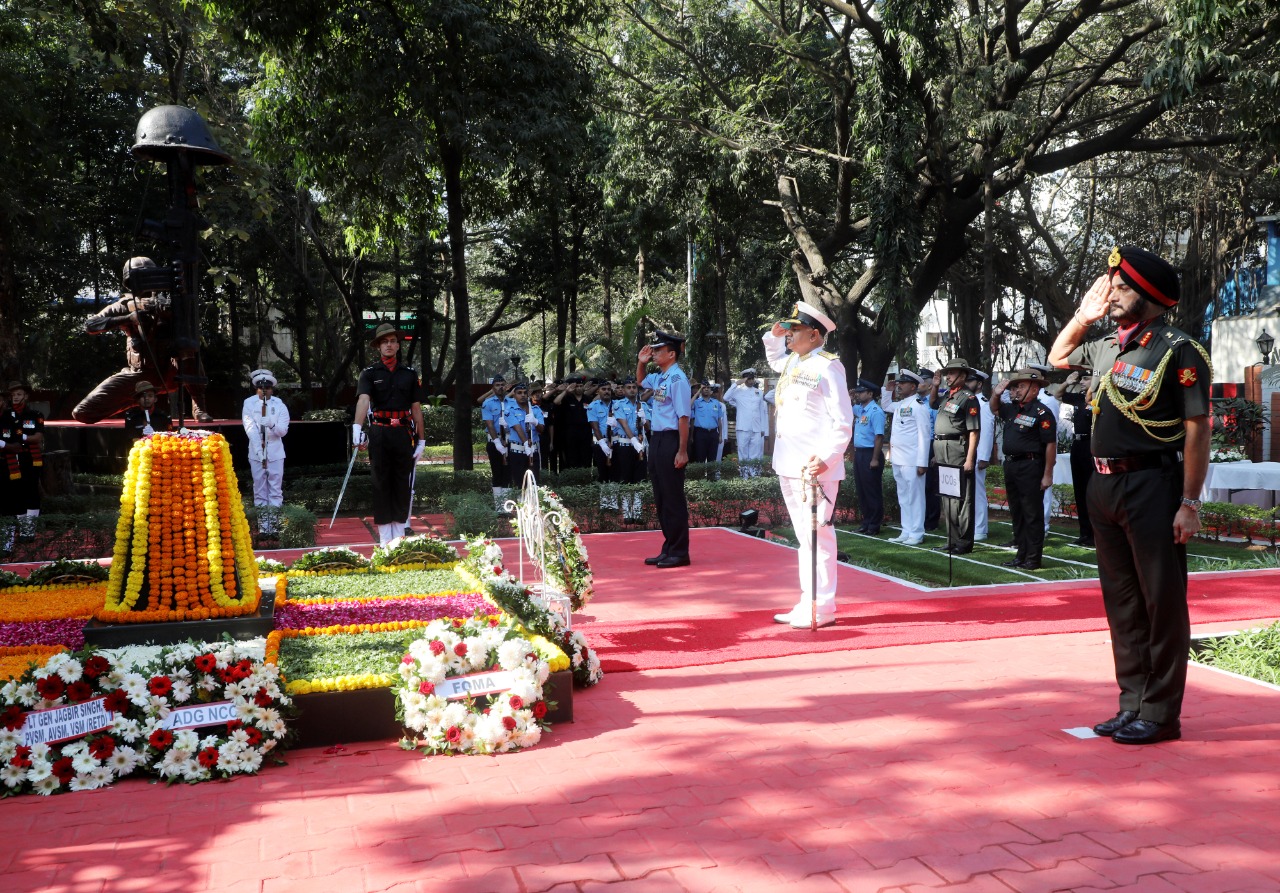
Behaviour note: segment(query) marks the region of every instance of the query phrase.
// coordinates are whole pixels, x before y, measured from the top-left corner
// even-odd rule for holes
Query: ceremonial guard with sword
[[[420,381],[416,372],[398,361],[400,333],[392,324],[382,323],[376,329],[370,345],[379,351],[380,361],[362,371],[357,384],[357,404],[353,427],[353,445],[362,450],[368,450],[373,482],[374,523],[377,527],[380,546],[403,535],[409,513],[416,463],[425,449]],[[364,427],[367,420],[369,424],[367,434]]]
[[[853,417],[845,370],[837,355],[822,349],[826,337],[837,328],[831,318],[807,302],[796,303],[790,317],[777,322],[762,338],[769,365],[780,375],[776,388],[777,431],[772,461],[799,545],[800,601],[788,611],[774,616],[776,622],[812,629],[834,623],[836,610],[836,536],[831,521],[839,485],[845,474],[843,457],[852,436]]]
[[[255,506],[279,507],[283,505],[282,487],[285,452],[283,441],[290,425],[290,415],[286,404],[273,393],[277,382],[275,377],[268,369],[257,369],[250,374],[250,381],[256,393],[246,398],[242,407],[242,423],[248,437],[248,452],[253,484]],[[277,535],[277,512],[259,512],[259,532],[265,536]]]

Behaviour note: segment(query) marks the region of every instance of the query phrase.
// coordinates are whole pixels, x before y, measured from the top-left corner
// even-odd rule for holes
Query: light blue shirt
[[[520,407],[513,397],[507,401],[505,413],[505,420],[508,442],[521,445],[524,441],[516,430],[518,425],[528,435],[528,427],[525,423],[526,410]]]
[[[512,408],[518,406],[513,398],[508,396],[500,398],[496,395],[492,395],[482,403],[482,421],[492,422],[496,430],[500,432],[507,425],[507,416]]]
[[[693,399],[692,408],[692,416],[693,424],[699,428],[719,430],[719,421],[724,412],[724,407],[719,401],[709,398],[700,398]]]
[[[625,420],[633,435],[638,437],[640,433],[638,425],[638,411],[635,403],[624,398],[613,401],[612,412],[615,419],[615,423],[612,434],[616,437],[628,437],[619,421]]]
[[[612,402],[607,403],[596,397],[587,407],[586,411],[588,424],[594,422],[598,427],[601,437],[609,438],[609,427],[607,423],[610,414]]]
[[[651,430],[655,432],[668,431],[679,431],[679,417],[689,417],[691,408],[691,394],[689,381],[683,370],[677,364],[673,364],[664,372],[654,372],[646,376],[642,384],[643,389],[652,389],[652,410],[650,416]]]
[[[870,448],[875,446],[875,436],[883,436],[886,417],[882,408],[872,401],[865,405],[853,404],[853,440],[855,448]]]

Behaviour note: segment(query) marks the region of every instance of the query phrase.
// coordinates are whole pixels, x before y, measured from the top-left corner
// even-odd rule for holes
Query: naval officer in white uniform
[[[901,535],[888,541],[916,545],[923,543],[925,514],[925,477],[931,452],[932,430],[931,411],[927,402],[916,392],[922,378],[915,373],[902,368],[898,374],[895,392],[896,401],[883,401],[882,408],[893,414],[890,449],[890,460],[895,480],[900,510]]]
[[[809,303],[796,303],[789,318],[776,322],[762,338],[769,365],[780,375],[776,388],[777,431],[772,461],[799,545],[800,600],[790,611],[775,615],[775,621],[799,628],[810,627],[815,597],[819,627],[835,622],[835,606],[837,538],[831,521],[840,481],[845,477],[844,454],[851,438],[853,419],[845,369],[836,355],[822,349],[826,336],[836,329],[833,320]],[[817,541],[817,591],[812,588],[813,537],[810,481],[816,480],[820,486]]]

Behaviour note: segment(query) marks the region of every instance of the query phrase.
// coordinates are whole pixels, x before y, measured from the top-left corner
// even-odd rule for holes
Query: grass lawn
[[[973,553],[955,557],[933,550],[947,543],[945,530],[926,531],[924,543],[916,547],[887,542],[900,533],[900,527],[886,526],[877,537],[861,535],[848,528],[837,527],[838,548],[849,556],[854,565],[931,588],[1090,578],[1097,577],[1095,550],[1071,545],[1079,530],[1073,521],[1054,521],[1046,538],[1041,569],[1035,572],[1000,566],[1015,555],[1015,550],[1001,545],[1012,540],[1012,525],[997,513],[991,513],[988,540],[976,543]],[[1189,546],[1189,571],[1224,569],[1259,559],[1259,553],[1240,544],[1195,540]],[[790,527],[777,527],[771,532],[795,541]]]

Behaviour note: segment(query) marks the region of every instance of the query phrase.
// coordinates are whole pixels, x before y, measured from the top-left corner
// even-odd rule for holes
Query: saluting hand
[[[1109,297],[1111,290],[1111,279],[1109,274],[1104,274],[1097,279],[1083,298],[1076,314],[1077,321],[1083,324],[1091,325],[1106,316],[1109,308]]]

